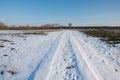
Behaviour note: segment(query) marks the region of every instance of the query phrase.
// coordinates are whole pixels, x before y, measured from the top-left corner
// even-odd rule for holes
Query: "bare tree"
[[[72,27],[72,23],[68,23],[68,27]]]
[[[2,22],[0,22],[0,26],[7,26]]]

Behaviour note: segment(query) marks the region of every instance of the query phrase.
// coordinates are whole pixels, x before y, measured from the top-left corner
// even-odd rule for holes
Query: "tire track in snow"
[[[80,69],[78,63],[78,58],[76,57],[76,53],[73,48],[70,38],[70,34],[67,34],[68,39],[68,43],[70,47],[72,58],[73,62],[71,63],[74,63],[74,67],[76,71],[77,74],[75,75],[77,76],[75,80],[83,80],[84,78],[81,72],[80,73]],[[69,33],[69,32],[68,31],[68,33]]]
[[[45,65],[44,64],[47,60],[47,59],[51,57],[52,59],[52,57],[54,54],[54,53],[56,50],[58,46],[61,39],[61,37],[63,34],[63,32],[61,32],[60,35],[58,35],[54,41],[51,46],[48,50],[46,54],[45,52],[45,54],[38,64],[37,65],[33,72],[32,72],[28,78],[28,80],[43,80],[38,78],[40,78],[39,75],[42,74],[44,76],[46,76],[41,73],[38,71],[42,68],[40,67]]]
[[[58,50],[56,50],[53,60],[51,64],[51,67],[47,76],[47,79],[44,80],[83,80],[83,77],[81,73],[77,63],[78,63],[77,60],[76,54],[72,47],[72,45],[70,41],[69,32],[70,31],[65,31],[65,32],[58,47]],[[56,76],[58,77],[55,77]]]
[[[82,45],[79,45],[80,40],[78,40],[74,35],[73,36],[71,32],[71,34],[72,40],[77,49],[85,62],[90,70],[91,70],[92,73],[96,79],[97,80],[105,80],[103,78],[95,67],[88,59],[86,53],[87,53],[85,49],[82,48]],[[85,44],[84,43],[84,45],[85,45]],[[86,47],[87,49],[87,46]]]
[[[84,50],[80,52],[84,52],[86,55],[85,54],[86,58],[90,58],[87,60],[94,66],[90,66],[93,67],[94,70],[96,75],[101,76],[101,79],[108,80],[119,80],[119,78],[120,74],[115,72],[115,70],[116,66],[112,64],[113,63],[109,61],[105,55],[100,55],[96,54],[96,50],[90,46],[86,43],[85,42],[85,41],[81,39],[80,34],[76,32],[72,32],[73,34],[72,35],[78,39],[76,39],[79,43],[77,44],[84,45],[80,47]]]
[[[90,77],[91,80],[104,80],[103,77],[100,75],[99,71],[96,69],[96,67],[94,66],[94,64],[92,64],[92,62],[88,59],[86,54],[89,53],[86,51],[86,49],[84,49],[84,47],[78,43],[83,43],[84,46],[86,46],[86,48],[88,48],[87,45],[83,43],[83,41],[80,40],[76,36],[72,34],[72,31],[64,31],[61,36],[61,35],[56,38],[56,40],[53,42],[53,46],[51,48],[50,47],[46,54],[44,55],[44,57],[41,59],[40,63],[37,65],[36,69],[32,73],[30,76],[28,80],[89,80],[89,76],[92,74],[92,75],[94,78],[92,78]],[[44,67],[44,64],[45,66],[49,66],[47,67],[47,71],[45,72],[45,74],[41,72],[41,69],[46,69],[46,68],[41,68],[42,65]],[[87,66],[87,68],[84,68],[89,71],[85,71],[85,74],[83,76],[84,70],[82,70],[81,65],[86,65]],[[86,76],[86,74],[91,74]],[[39,76],[42,75],[42,78]],[[75,47],[77,51],[75,51]],[[86,77],[88,76],[88,78],[86,79]],[[94,52],[92,52],[92,50],[91,51],[93,54]],[[89,72],[89,73],[86,73],[86,72]],[[48,67],[50,67],[49,69]],[[47,76],[47,77],[44,77]],[[61,38],[60,37],[61,37]],[[49,64],[48,63],[49,63]],[[82,63],[82,64],[81,63]],[[81,65],[80,65],[81,64]],[[82,67],[83,67],[83,66]]]

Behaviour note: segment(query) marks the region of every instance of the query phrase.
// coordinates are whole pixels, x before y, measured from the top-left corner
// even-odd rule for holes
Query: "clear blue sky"
[[[15,24],[13,25],[28,25],[26,24],[33,25],[40,25],[50,23],[57,23],[65,25],[70,22],[74,24],[72,25],[80,25],[84,26],[89,25],[120,25],[120,0],[0,0],[0,21],[1,21],[9,25]]]

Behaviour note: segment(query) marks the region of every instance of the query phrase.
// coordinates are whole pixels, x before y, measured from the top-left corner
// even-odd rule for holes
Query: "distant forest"
[[[70,24],[69,22],[68,26],[66,26],[55,24],[51,24],[53,25],[49,24],[38,26],[28,26],[30,25],[22,26],[14,26],[16,25],[10,26],[3,24],[5,23],[0,22],[0,30],[42,30],[55,29],[111,29],[120,30],[120,26],[72,26],[71,22]]]

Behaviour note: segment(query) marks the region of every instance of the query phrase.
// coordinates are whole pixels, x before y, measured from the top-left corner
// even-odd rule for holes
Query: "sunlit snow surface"
[[[84,34],[81,33],[77,31],[64,30],[62,31],[48,31],[50,32],[45,31],[37,31],[37,34],[35,33],[36,31],[0,31],[0,80],[119,80],[120,78],[120,44],[115,45],[118,47],[114,47],[105,43],[105,42],[100,41],[98,38],[88,37]],[[41,34],[43,33],[45,32],[45,34]]]

